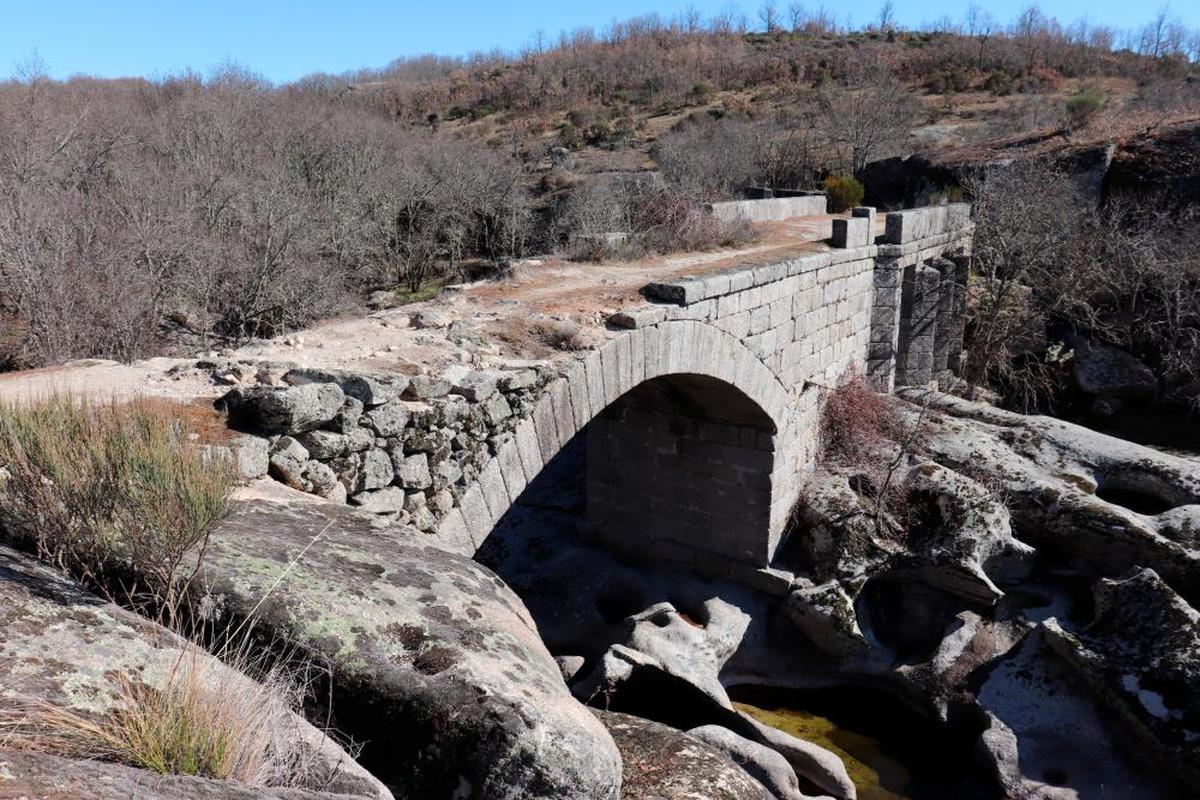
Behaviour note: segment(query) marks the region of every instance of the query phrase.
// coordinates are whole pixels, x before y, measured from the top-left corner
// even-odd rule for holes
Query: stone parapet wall
[[[822,215],[826,213],[827,201],[824,194],[798,196],[718,202],[709,205],[712,215],[721,221],[730,222],[740,219],[752,222],[779,221],[795,217]]]
[[[883,241],[889,244],[901,245],[931,238],[938,235],[963,229],[970,224],[970,205],[965,203],[951,204],[925,207],[888,213],[885,219],[885,230]]]

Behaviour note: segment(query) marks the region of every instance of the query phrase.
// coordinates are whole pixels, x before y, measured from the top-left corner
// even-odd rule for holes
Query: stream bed
[[[736,707],[760,722],[830,750],[841,757],[858,791],[858,800],[928,800],[952,798],[988,800],[1001,796],[994,782],[975,758],[970,747],[975,737],[950,730],[919,715],[892,696],[878,690],[855,687],[799,690],[757,686],[738,686],[729,691]]]

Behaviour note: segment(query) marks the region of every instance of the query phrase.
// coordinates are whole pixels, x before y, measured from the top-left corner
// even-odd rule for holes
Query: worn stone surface
[[[121,679],[136,679],[154,687],[165,687],[181,663],[190,664],[215,691],[228,691],[241,684],[251,685],[249,679],[152,622],[103,601],[21,553],[0,544],[0,705],[22,703],[64,708],[80,714],[102,714],[121,707]],[[149,792],[161,777],[141,770],[0,752],[0,796],[11,797],[22,787],[48,792],[60,787],[84,787],[104,798],[127,797],[138,786]],[[388,799],[392,795],[333,742],[297,715],[292,715],[290,729],[278,731],[277,746],[311,752],[312,767],[308,788]],[[268,789],[211,781],[193,781],[167,778],[162,797],[308,796],[283,793],[272,795]],[[15,748],[20,737],[3,744]],[[64,788],[62,796],[78,797]]]
[[[123,765],[87,760],[75,760],[54,755],[0,748],[0,798],[16,800],[196,800],[342,800],[370,795],[354,795],[331,787],[327,790],[276,788],[257,786],[185,776],[167,776]]]
[[[792,767],[797,776],[820,788],[820,790],[839,800],[857,800],[857,789],[846,770],[844,763],[837,755],[819,746],[758,722],[748,714],[742,713],[741,717],[750,725],[759,740],[784,757]]]
[[[1200,792],[1200,613],[1186,603],[1150,569],[1142,569],[1122,579],[1100,579],[1094,588],[1096,619],[1083,630],[1070,632],[1052,618],[1043,623],[1050,647],[1070,664],[1110,710],[1143,742],[1164,767],[1195,791]]]
[[[250,502],[241,505],[213,536],[201,585],[224,596],[234,613],[251,608],[283,573],[289,563],[305,550],[261,607],[262,624],[332,669],[336,708],[345,716],[366,720],[384,734],[365,750],[362,758],[404,796],[502,798],[617,798],[620,784],[620,760],[609,734],[568,692],[556,663],[543,645],[523,603],[491,572],[470,560],[422,544],[422,533],[376,527],[344,506]]]
[[[740,736],[729,729],[716,725],[706,725],[688,730],[689,734],[711,745],[734,761],[764,786],[778,800],[802,800],[805,796],[800,790],[795,772],[784,756],[771,748]]]
[[[930,402],[923,446],[938,463],[1003,487],[1015,532],[1028,544],[1069,558],[1097,576],[1120,577],[1136,566],[1149,567],[1189,601],[1200,602],[1200,551],[1194,531],[1200,530],[1200,463],[1100,434],[1077,425],[1042,416],[1025,416],[949,397],[906,392],[902,395],[916,402]],[[1138,510],[1103,498],[1114,489],[1118,499],[1135,505]]]
[[[720,751],[699,739],[667,726],[635,716],[605,711],[594,711],[612,735],[621,754],[623,769],[622,799],[627,800],[768,800],[772,797],[762,785]]]

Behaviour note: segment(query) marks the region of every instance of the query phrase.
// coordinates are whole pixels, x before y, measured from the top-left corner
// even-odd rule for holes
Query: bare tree
[[[997,23],[990,13],[984,8],[976,4],[972,4],[968,9],[966,19],[966,28],[967,34],[976,40],[978,44],[977,66],[982,66],[985,56],[985,50],[988,42],[996,32]]]
[[[882,33],[886,34],[894,31],[895,27],[895,12],[893,3],[889,0],[886,0],[881,6],[878,14],[877,21],[878,30]]]
[[[760,7],[758,14],[764,30],[767,33],[774,33],[778,31],[780,27],[780,17],[778,7],[774,0],[765,0]]]
[[[842,171],[852,175],[861,171],[868,162],[898,149],[910,133],[919,109],[919,103],[883,68],[875,68],[856,78],[822,89],[820,96],[823,113],[818,122],[836,153]]]
[[[799,2],[790,2],[788,8],[788,18],[790,29],[795,32],[801,30],[807,17],[805,6]]]

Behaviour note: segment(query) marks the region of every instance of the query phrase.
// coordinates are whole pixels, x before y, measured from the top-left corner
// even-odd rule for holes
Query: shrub
[[[231,459],[213,457],[191,440],[197,426],[184,420],[182,408],[147,401],[98,403],[65,396],[54,396],[26,406],[0,405],[0,527],[16,538],[28,540],[43,559],[108,596],[152,609],[162,618],[173,619],[195,568],[197,550],[201,552],[211,530],[226,512],[236,472]]]
[[[857,370],[851,369],[840,378],[838,384],[827,393],[820,426],[822,458],[850,465],[866,464],[878,459],[880,447],[897,441],[903,432],[902,420],[886,396],[877,393]]]
[[[1106,96],[1102,91],[1089,87],[1081,90],[1069,98],[1066,105],[1066,120],[1069,128],[1078,129],[1087,125],[1106,106]]]
[[[863,185],[854,177],[847,175],[840,175],[828,177],[824,183],[825,192],[828,198],[831,212],[840,213],[860,204],[863,199],[865,192]]]

